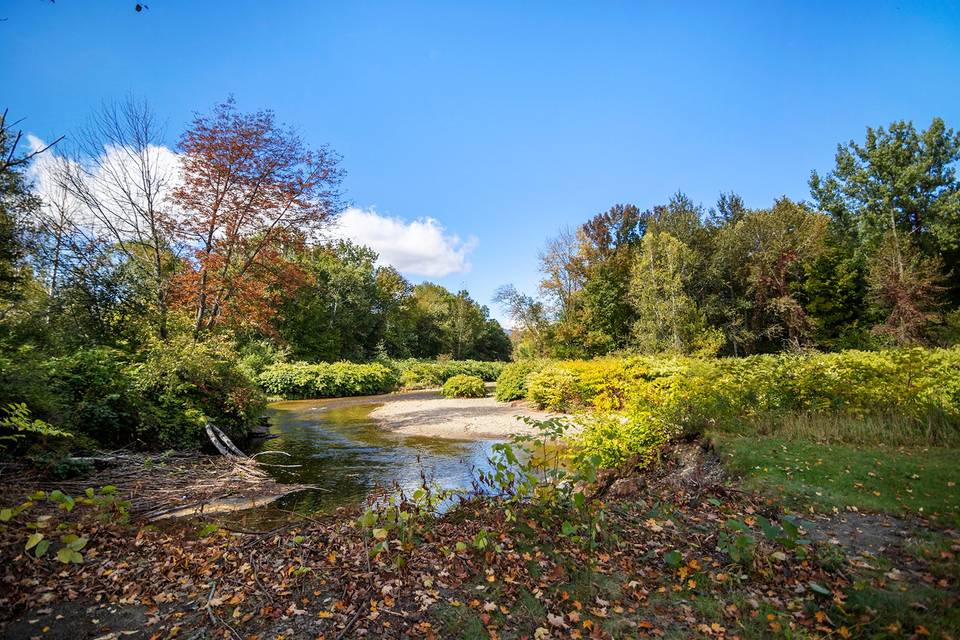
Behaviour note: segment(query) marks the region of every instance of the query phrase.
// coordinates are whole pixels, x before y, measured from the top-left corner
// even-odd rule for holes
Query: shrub
[[[528,398],[539,407],[559,411],[567,411],[577,404],[578,397],[576,376],[570,371],[560,368],[549,368],[542,371],[533,373],[527,378]]]
[[[56,428],[41,420],[34,418],[25,404],[20,403],[0,407],[0,432],[0,450],[6,449],[7,445],[15,443],[28,435],[43,437],[72,437],[70,433]]]
[[[465,375],[456,375],[449,378],[444,384],[442,389],[442,393],[445,397],[474,398],[484,397],[486,393],[484,382],[481,378],[475,376]]]
[[[505,363],[471,360],[448,360],[444,361],[408,359],[393,362],[400,374],[400,385],[405,388],[423,388],[440,387],[450,378],[456,375],[469,375],[481,378],[484,382],[494,382],[500,374]]]
[[[543,366],[541,362],[533,360],[524,360],[505,365],[496,380],[496,399],[503,402],[525,398],[527,394],[527,380],[529,375]]]
[[[21,345],[14,348],[4,342],[0,342],[0,406],[23,403],[27,405],[33,414],[46,421],[55,421],[63,403],[50,379],[49,359],[44,357],[38,350],[29,345]]]
[[[581,417],[579,421],[582,428],[574,440],[577,456],[582,457],[596,456],[601,466],[613,467],[639,455],[638,465],[650,461],[658,448],[677,435],[676,430],[670,423],[654,412],[642,411],[627,415],[608,412]]]
[[[140,429],[140,403],[128,372],[129,360],[121,351],[104,347],[85,348],[66,356],[49,360],[50,384],[56,391],[62,407],[55,419],[69,431],[86,435],[103,444],[110,445],[125,445],[135,440]]]
[[[822,354],[786,354],[717,359],[636,357],[552,362],[527,375],[527,398],[544,408],[561,411],[591,409],[593,414],[582,419],[581,448],[602,458],[605,465],[648,450],[669,438],[710,429],[810,437],[841,442],[956,446],[960,439],[960,348],[944,349],[913,348],[871,352],[856,351]]]
[[[152,343],[141,361],[130,366],[127,370],[140,403],[140,423],[136,437],[153,446],[174,447],[199,444],[203,437],[203,426],[209,421],[232,435],[242,434],[259,419],[265,403],[264,395],[242,372],[237,354],[231,343],[218,338],[196,343],[187,336],[165,342]]]
[[[45,365],[48,385],[58,399],[57,407],[43,415],[49,422],[78,436],[85,436],[104,446],[124,446],[135,443],[147,448],[186,448],[198,446],[204,440],[203,427],[208,421],[234,435],[242,434],[257,420],[264,406],[263,394],[244,373],[233,344],[216,338],[197,343],[187,336],[163,342],[150,342],[143,351],[133,356],[105,347],[81,349],[69,355],[48,360]]]
[[[347,362],[311,364],[299,362],[276,364],[266,367],[258,378],[258,383],[267,393],[290,399],[358,396],[385,393],[394,389],[398,382],[398,371],[380,363],[357,364]]]

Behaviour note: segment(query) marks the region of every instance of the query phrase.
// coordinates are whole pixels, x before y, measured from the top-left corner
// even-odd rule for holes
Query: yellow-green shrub
[[[547,408],[558,411],[568,411],[577,404],[579,396],[575,374],[562,368],[549,367],[541,371],[530,374],[527,380],[527,398],[541,408]]]
[[[484,382],[479,377],[467,375],[456,375],[449,378],[444,384],[442,388],[442,394],[446,397],[473,398],[484,397],[486,393]]]
[[[527,381],[530,374],[544,366],[544,362],[531,359],[527,359],[510,363],[504,366],[496,381],[496,400],[503,402],[525,398],[527,394]]]
[[[547,363],[527,377],[527,398],[541,407],[559,411],[590,410],[593,414],[581,419],[580,447],[588,453],[600,455],[607,463],[646,451],[647,447],[684,433],[694,433],[709,428],[755,432],[759,428],[774,429],[783,424],[850,425],[849,433],[836,433],[836,439],[863,439],[866,427],[877,429],[875,442],[884,443],[882,424],[896,424],[898,444],[912,428],[917,444],[960,444],[960,349],[923,349],[919,348],[871,352],[851,351],[823,354],[766,355],[719,359],[635,357]],[[803,421],[803,415],[837,419]]]
[[[628,415],[609,412],[582,416],[579,420],[582,429],[573,441],[578,455],[597,456],[602,467],[613,467],[635,456],[640,456],[640,463],[649,461],[659,447],[665,444],[676,435],[671,425],[654,412],[646,411]]]

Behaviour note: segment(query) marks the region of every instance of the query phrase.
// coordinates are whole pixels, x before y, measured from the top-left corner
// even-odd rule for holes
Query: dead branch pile
[[[58,489],[69,495],[81,495],[89,488],[116,487],[118,495],[130,503],[130,518],[135,521],[149,521],[194,515],[221,513],[262,506],[282,496],[311,487],[277,483],[263,468],[264,464],[246,456],[215,426],[207,429],[211,440],[223,455],[215,456],[170,453],[156,456],[135,453],[119,452],[74,460],[97,465],[98,470],[82,477],[68,480],[51,479],[25,464],[9,463],[0,472],[0,492],[4,505],[38,489],[48,491]]]

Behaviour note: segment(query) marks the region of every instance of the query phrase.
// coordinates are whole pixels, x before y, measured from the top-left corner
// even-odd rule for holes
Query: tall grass
[[[752,423],[740,423],[736,425],[718,425],[718,429],[743,435],[773,436],[791,440],[804,440],[821,443],[862,445],[960,447],[960,431],[955,421],[948,420],[941,412],[931,412],[928,416],[920,418],[894,414],[856,416],[833,412],[824,413],[792,412],[775,416],[763,416]]]

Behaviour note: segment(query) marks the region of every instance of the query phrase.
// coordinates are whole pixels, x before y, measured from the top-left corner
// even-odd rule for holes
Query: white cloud
[[[137,240],[145,230],[143,218],[148,196],[152,198],[156,207],[176,218],[180,213],[169,198],[181,181],[179,154],[164,146],[150,144],[138,152],[123,145],[109,144],[101,148],[99,155],[78,160],[73,157],[58,154],[57,146],[38,155],[30,167],[30,174],[37,192],[48,207],[54,206],[74,224],[100,235],[117,236],[129,240]],[[37,136],[29,135],[27,139],[32,151],[38,151],[46,146]],[[67,174],[72,175],[71,188],[64,187],[63,178]]]
[[[150,145],[139,154],[124,146],[106,145],[97,157],[83,159],[82,167],[75,159],[56,154],[56,147],[38,156],[30,169],[37,191],[48,204],[57,204],[73,223],[101,235],[108,226],[114,233],[134,239],[143,225],[139,217],[148,187],[164,211],[176,219],[183,215],[168,197],[181,180],[179,155],[167,147]],[[448,232],[438,220],[428,217],[408,221],[398,217],[382,215],[373,209],[348,208],[327,232],[330,237],[346,239],[370,247],[379,254],[379,263],[390,265],[407,274],[432,278],[468,272],[471,266],[467,258],[478,242],[473,236],[464,241],[458,235]],[[67,168],[82,179],[82,194],[68,192],[56,181],[56,175]],[[33,151],[43,148],[44,142],[32,135],[27,139]],[[152,179],[145,185],[140,171],[148,167]],[[102,207],[90,207],[90,199],[102,203]]]
[[[330,235],[335,238],[347,239],[369,247],[378,253],[380,263],[390,265],[407,274],[429,277],[441,277],[455,273],[468,272],[471,266],[467,260],[468,254],[476,247],[477,241],[473,236],[464,241],[455,234],[449,234],[436,219],[427,217],[414,220],[409,222],[401,218],[382,215],[372,209],[367,210],[351,207],[346,210],[330,230]]]

